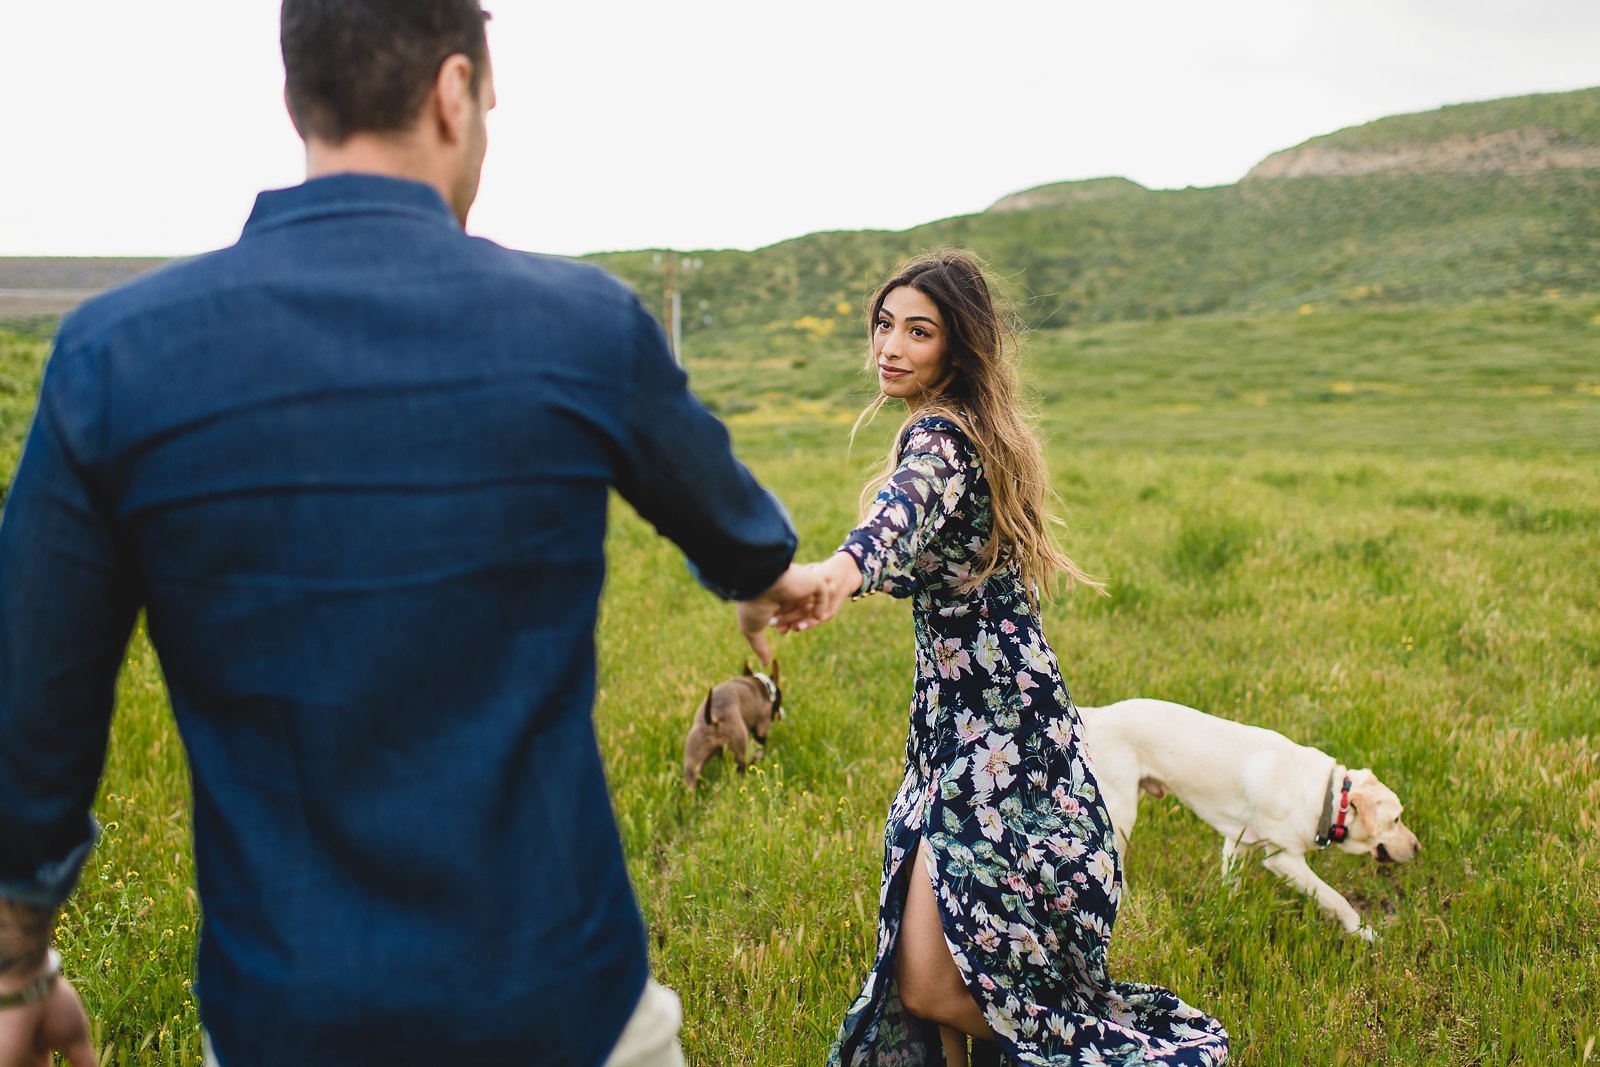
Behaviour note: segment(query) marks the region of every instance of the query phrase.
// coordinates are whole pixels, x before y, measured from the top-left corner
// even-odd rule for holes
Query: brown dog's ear
[[[712,702],[714,695],[714,687],[708,691],[708,695],[703,706],[704,710],[703,718],[707,725],[714,725],[711,713]]]
[[[775,658],[771,661],[770,677],[775,686],[778,685],[780,677],[779,661]]]
[[[744,660],[743,673],[744,676],[752,676],[753,673],[748,660]]]

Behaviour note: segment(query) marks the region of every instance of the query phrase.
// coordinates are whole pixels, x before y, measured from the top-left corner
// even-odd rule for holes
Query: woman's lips
[[[912,373],[908,370],[904,369],[893,368],[880,364],[878,368],[881,377],[891,379],[903,377]]]

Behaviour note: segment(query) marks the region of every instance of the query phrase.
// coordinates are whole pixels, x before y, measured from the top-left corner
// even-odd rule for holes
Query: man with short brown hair
[[[83,1010],[48,946],[52,914],[71,891],[98,832],[90,811],[108,736],[114,680],[136,613],[144,609],[192,767],[196,873],[204,916],[196,983],[212,1061],[227,1067],[457,1063],[653,1067],[679,1064],[677,999],[648,979],[644,925],[629,884],[591,719],[607,496],[614,487],[687,554],[703,584],[740,604],[740,625],[760,653],[767,620],[807,615],[818,586],[791,563],[796,537],[780,506],[732,456],[725,429],[692,398],[658,327],[623,285],[595,267],[515,253],[462,232],[482,165],[494,88],[477,0],[284,0],[282,18],[287,103],[306,142],[307,182],[261,195],[237,245],[166,268],[88,303],[63,321],[0,526],[0,1067],[32,1063],[48,1048],[93,1065]]]

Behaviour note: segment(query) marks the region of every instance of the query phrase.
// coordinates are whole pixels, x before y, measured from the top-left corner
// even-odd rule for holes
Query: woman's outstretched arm
[[[861,524],[847,536],[838,551],[851,556],[856,564],[857,596],[884,590],[897,598],[913,595],[922,585],[917,570],[918,562],[951,516],[959,510],[979,469],[965,439],[940,419],[916,423],[907,436],[899,465],[879,491]],[[840,565],[836,576],[849,576]]]
[[[976,470],[965,440],[946,430],[919,426],[911,432],[901,464],[877,495],[862,524],[852,531],[832,557],[806,566],[820,581],[820,592],[814,600],[815,615],[789,620],[791,629],[804,629],[833,617],[846,600],[883,589],[896,596],[909,596],[918,586],[913,571],[917,560],[961,503]]]

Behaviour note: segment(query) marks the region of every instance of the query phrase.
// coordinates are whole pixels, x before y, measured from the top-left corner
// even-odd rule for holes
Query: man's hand
[[[63,978],[58,976],[44,998],[24,1005],[0,1009],[0,1067],[50,1067],[52,1051],[61,1051],[74,1067],[97,1067],[97,1058],[90,1044],[88,1021],[74,988]],[[0,994],[18,993],[27,988],[44,974],[54,912],[7,898],[0,898]]]
[[[90,1040],[89,1023],[77,993],[65,978],[58,978],[48,994],[41,1000],[24,1006],[0,1010],[0,1067],[51,1067],[51,1052],[60,1051],[73,1067],[98,1067],[98,1060]]]
[[[825,562],[801,566],[792,564],[780,579],[756,599],[738,603],[738,614],[740,629],[764,666],[771,663],[771,651],[764,633],[769,624],[783,633],[806,630],[831,619],[843,603],[858,591],[861,580],[859,568],[852,557],[844,553],[837,553]]]
[[[737,607],[740,630],[765,667],[770,664],[772,655],[765,631],[770,624],[784,633],[804,629],[822,620],[818,617],[823,591],[821,577],[809,568],[792,564],[775,583],[755,599],[739,602]]]

